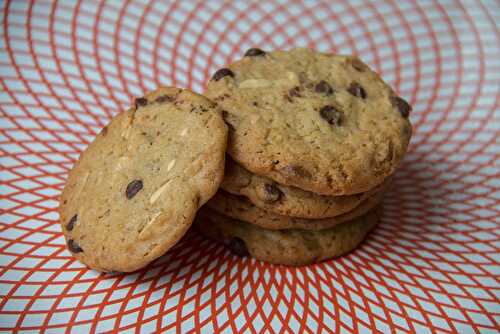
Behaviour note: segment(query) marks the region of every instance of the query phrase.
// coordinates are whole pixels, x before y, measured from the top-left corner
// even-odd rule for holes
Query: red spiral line
[[[4,329],[29,329],[43,331],[54,328],[119,331],[149,329],[182,331],[186,328],[236,332],[325,332],[401,331],[418,332],[424,328],[437,332],[498,330],[499,302],[495,292],[500,285],[494,271],[498,268],[499,217],[497,128],[499,107],[498,64],[492,57],[500,51],[500,39],[496,12],[480,2],[475,6],[458,3],[342,3],[311,2],[192,3],[175,2],[163,6],[165,12],[158,12],[158,4],[133,2],[90,4],[80,0],[76,3],[6,2],[3,7],[0,111],[2,115],[0,134],[2,173],[0,248],[2,256],[0,284],[6,285],[0,300],[0,317],[7,321]],[[415,136],[410,151],[395,178],[395,188],[386,196],[383,222],[358,251],[340,259],[304,268],[287,268],[234,257],[218,245],[191,233],[166,255],[143,270],[131,275],[95,276],[67,254],[54,214],[58,195],[72,162],[94,134],[119,110],[129,105],[132,98],[160,84],[184,85],[194,88],[202,87],[214,69],[240,56],[257,41],[263,49],[291,48],[298,41],[312,48],[358,54],[390,81],[391,85],[414,105]],[[81,283],[87,287],[85,292],[77,292]],[[162,43],[166,37],[175,42],[171,45]],[[294,28],[291,34],[284,26]]]

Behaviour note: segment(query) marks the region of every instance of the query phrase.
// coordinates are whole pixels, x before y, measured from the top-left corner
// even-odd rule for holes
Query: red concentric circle
[[[292,333],[436,332],[447,333],[496,332],[500,330],[500,143],[500,31],[500,6],[495,1],[436,2],[282,1],[225,2],[215,1],[144,2],[133,0],[120,2],[60,1],[2,1],[0,65],[0,179],[0,330],[20,330],[77,332],[132,331]],[[410,150],[395,178],[395,185],[385,200],[383,221],[358,250],[342,258],[300,268],[277,266],[232,256],[223,248],[191,231],[174,249],[142,271],[126,275],[102,275],[83,267],[65,248],[56,210],[67,173],[83,149],[112,116],[129,105],[133,98],[160,85],[176,85],[202,92],[207,79],[218,67],[239,57],[252,45],[268,50],[307,46],[322,51],[359,55],[413,105],[414,134]]]

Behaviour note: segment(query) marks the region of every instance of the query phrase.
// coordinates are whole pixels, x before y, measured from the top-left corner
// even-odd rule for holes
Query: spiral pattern
[[[0,208],[0,330],[66,331],[79,333],[127,330],[138,332],[164,331],[326,333],[359,332],[497,332],[500,327],[500,176],[500,114],[499,110],[500,82],[500,7],[496,1],[376,1],[271,1],[235,2],[210,1],[144,2],[134,0],[101,2],[78,1],[1,1],[0,96]],[[86,269],[66,251],[56,209],[67,173],[79,154],[114,114],[130,105],[133,98],[160,85],[182,86],[201,93],[207,79],[218,67],[239,57],[252,45],[269,50],[302,46],[335,53],[358,54],[415,107],[411,117],[415,131],[410,150],[395,178],[395,185],[385,200],[383,221],[361,248],[345,257],[301,268],[268,265],[248,258],[240,259],[191,231],[174,249],[142,271],[127,275],[103,275]]]

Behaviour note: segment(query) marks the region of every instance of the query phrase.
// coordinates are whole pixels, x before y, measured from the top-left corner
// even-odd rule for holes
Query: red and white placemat
[[[496,1],[305,1],[177,1],[34,1],[1,1],[0,94],[0,330],[85,333],[89,331],[234,333],[238,332],[335,333],[395,332],[498,333],[500,326],[500,99],[500,4]],[[395,178],[395,185],[384,202],[385,211],[382,223],[358,250],[342,258],[300,268],[269,265],[252,259],[237,257],[192,231],[171,251],[144,270],[129,275],[104,275],[91,271],[73,259],[65,247],[58,220],[58,198],[68,171],[82,150],[112,115],[128,106],[134,97],[163,84],[189,87],[200,93],[213,71],[239,56],[252,45],[268,50],[305,46],[324,51],[359,55],[415,106],[411,118],[415,129],[410,150]]]

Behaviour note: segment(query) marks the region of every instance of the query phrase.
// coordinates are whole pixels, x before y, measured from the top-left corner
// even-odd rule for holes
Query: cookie
[[[216,105],[204,97],[186,90],[174,88],[162,88],[135,100],[134,107],[115,116],[81,155],[71,171],[60,199],[59,214],[68,248],[76,258],[91,268],[101,271],[112,271],[127,272],[139,269],[163,254],[180,239],[192,223],[198,208],[214,195],[223,177],[225,153],[227,142],[227,128]]]
[[[237,255],[242,256],[250,255],[262,261],[278,264],[297,266],[315,263],[345,254],[353,250],[364,240],[366,236],[379,221],[380,214],[379,210],[373,210],[358,218],[322,231],[312,231],[296,229],[286,230],[269,230],[224,216],[206,208],[202,208],[196,220],[195,226],[201,233],[226,245],[230,251]]]
[[[407,149],[411,134],[411,125],[408,118],[412,107],[401,98],[374,72],[357,58],[315,52],[308,49],[295,49],[287,51],[263,52],[249,51],[245,57],[216,72],[207,84],[206,95],[224,110],[223,115],[229,126],[228,154],[239,164],[253,173],[271,178],[279,183],[328,196],[355,194],[367,191],[382,183],[384,179],[393,173]]]
[[[357,207],[360,203],[387,186],[388,180],[368,191],[360,194],[339,196],[326,196],[302,190],[298,188],[282,185],[266,177],[251,173],[236,163],[230,158],[226,156],[226,164],[225,175],[222,183],[221,188],[232,194],[247,197],[250,202],[256,206],[269,212],[274,214],[311,219],[319,219],[337,216],[350,211]]]
[[[273,214],[257,207],[244,197],[230,194],[224,191],[219,190],[215,196],[207,202],[207,206],[212,210],[231,218],[239,220],[267,229],[275,230],[286,229],[295,229],[318,230],[327,229],[339,224],[352,220],[364,214],[381,202],[383,195],[383,191],[376,193],[364,201],[358,206],[352,210],[343,214],[334,217],[319,219],[307,219]]]

